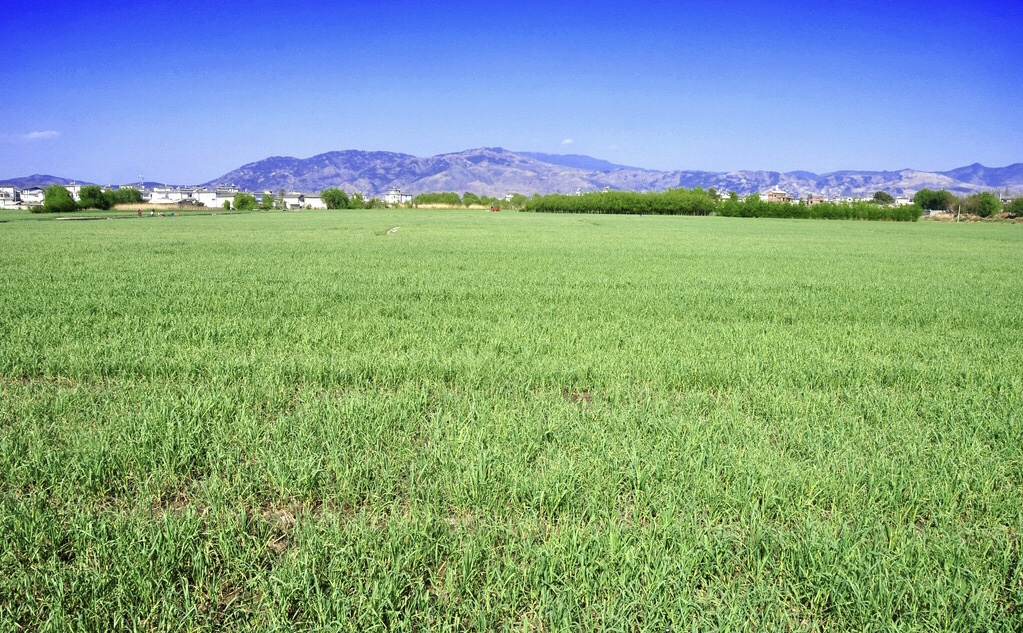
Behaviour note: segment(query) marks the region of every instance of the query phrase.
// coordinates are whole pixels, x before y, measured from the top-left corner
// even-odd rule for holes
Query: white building
[[[414,196],[411,194],[401,192],[401,190],[397,188],[392,188],[389,192],[382,197],[383,201],[387,204],[402,204],[411,202]]]
[[[33,206],[42,205],[44,200],[44,189],[37,187],[33,187],[21,190],[20,197],[22,204],[26,206]]]
[[[74,184],[73,182],[72,184],[63,185],[71,194],[74,200],[77,202],[81,200],[80,193],[81,189],[87,185]]]
[[[238,186],[230,185],[219,185],[215,189],[201,188],[195,189],[192,197],[199,203],[208,208],[223,208],[225,202],[229,203],[233,206],[235,197],[239,192]]]
[[[149,204],[175,204],[192,195],[195,190],[184,190],[166,186],[157,186],[151,190],[149,200]]]
[[[285,209],[327,209],[326,205],[322,200],[320,194],[310,194],[293,191],[284,194],[282,202]]]
[[[225,201],[233,204],[235,195],[239,192],[238,188],[232,185],[216,187],[213,191],[207,188],[191,187],[177,188],[166,186],[154,187],[149,195],[148,203],[155,204],[201,203],[206,208],[222,208]]]
[[[0,209],[16,209],[21,208],[20,190],[14,186],[8,185],[0,186]]]
[[[216,191],[205,188],[200,188],[195,191],[193,195],[194,199],[205,207],[209,207],[210,208],[220,206],[223,204],[217,205],[217,198]]]

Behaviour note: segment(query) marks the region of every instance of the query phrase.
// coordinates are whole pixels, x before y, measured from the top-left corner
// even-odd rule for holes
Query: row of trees
[[[1023,216],[1023,197],[1018,197],[1004,205],[998,195],[991,192],[980,192],[961,197],[957,197],[951,192],[944,190],[935,191],[927,189],[921,189],[914,197],[914,203],[923,209],[950,212],[957,212],[984,217],[990,217],[1006,211],[1016,217]]]
[[[30,211],[38,213],[67,213],[82,209],[97,209],[104,210],[109,209],[118,204],[137,204],[143,201],[141,192],[133,188],[109,189],[105,190],[95,185],[83,186],[79,192],[79,201],[75,200],[71,193],[66,187],[59,185],[52,185],[44,190],[44,198],[42,206],[34,207]]]
[[[506,205],[515,208],[523,208],[529,199],[521,194],[513,194],[510,200],[482,195],[467,191],[460,195],[454,192],[423,193],[415,196],[411,203],[414,208],[423,205],[441,205],[451,207],[469,207],[473,206],[492,207]]]
[[[915,206],[892,207],[872,202],[856,202],[844,204],[824,203],[812,205],[769,202],[762,201],[756,196],[748,196],[744,201],[732,192],[724,199],[712,191],[706,191],[701,188],[681,189],[647,193],[612,191],[571,196],[559,194],[535,196],[526,203],[524,210],[536,212],[622,214],[715,215],[738,217],[808,218],[813,219],[856,219],[914,221],[920,217],[921,209]]]
[[[328,209],[351,209],[378,208],[384,206],[382,202],[375,198],[366,199],[360,194],[351,195],[338,188],[327,188],[320,193],[321,199]],[[234,208],[238,210],[252,210],[257,209],[268,210],[285,208],[284,200],[285,190],[281,190],[276,196],[270,193],[264,193],[258,201],[252,194],[242,192],[235,195],[234,200]]]
[[[724,197],[714,190],[678,188],[660,192],[609,191],[579,195],[550,194],[528,197],[515,193],[510,201],[466,192],[461,195],[453,192],[424,193],[414,197],[410,206],[435,205],[458,207],[507,205],[511,207],[536,212],[621,214],[717,215],[739,217],[780,217],[795,218],[917,220],[924,210],[955,211],[987,218],[1004,211],[1023,217],[1023,196],[1004,206],[997,195],[987,191],[960,197],[946,190],[921,189],[914,197],[912,206],[893,207],[894,197],[879,190],[870,202],[803,204],[768,203],[753,195],[741,200],[734,191]],[[32,208],[33,212],[66,213],[81,209],[108,209],[118,204],[137,204],[143,201],[141,192],[133,188],[103,189],[95,185],[82,186],[77,202],[66,187],[54,184],[45,190],[43,206]],[[328,209],[380,208],[387,205],[377,198],[366,199],[360,194],[350,195],[338,188],[329,188],[321,192],[321,199]],[[259,200],[252,194],[242,192],[235,195],[233,208],[240,210],[269,209],[282,207],[283,191],[279,195],[265,194]]]
[[[378,208],[384,206],[383,202],[375,198],[366,199],[362,194],[357,193],[350,195],[344,191],[338,188],[329,188],[320,192],[321,200],[328,209],[351,209]]]

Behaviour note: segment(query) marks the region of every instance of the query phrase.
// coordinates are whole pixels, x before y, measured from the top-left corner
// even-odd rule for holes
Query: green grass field
[[[1019,631],[1023,626],[1023,275],[1023,226],[1001,224],[882,223],[677,217],[578,216],[421,210],[288,213],[61,222],[5,216],[0,243],[0,631],[210,630]]]

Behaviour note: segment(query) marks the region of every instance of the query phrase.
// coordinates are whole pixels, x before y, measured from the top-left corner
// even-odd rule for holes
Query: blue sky
[[[776,2],[753,5],[733,2],[502,2],[416,2],[397,0],[366,2],[196,2],[188,0],[131,3],[115,0],[65,3],[15,0],[5,8],[5,33],[0,40],[0,178],[45,173],[106,184],[146,179],[181,184],[209,181],[241,165],[274,155],[305,157],[340,149],[384,150],[427,156],[485,146],[553,153],[577,153],[651,169],[737,170],[950,169],[976,162],[996,167],[1023,161],[1023,8],[1016,2]]]

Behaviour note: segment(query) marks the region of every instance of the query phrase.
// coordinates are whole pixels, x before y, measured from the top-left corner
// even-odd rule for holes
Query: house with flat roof
[[[388,204],[402,204],[411,202],[414,196],[412,194],[404,193],[399,189],[395,187],[390,189],[390,191],[382,197],[383,201]]]
[[[0,209],[14,209],[21,208],[20,190],[18,188],[11,185],[0,186]]]
[[[760,199],[765,202],[782,203],[789,203],[793,201],[793,199],[789,194],[782,190],[777,185],[774,188],[766,192],[760,194]]]
[[[37,187],[31,187],[20,191],[20,199],[23,205],[28,206],[33,206],[42,205],[44,200],[44,189]]]
[[[807,195],[806,200],[806,205],[811,207],[822,203],[827,202],[827,198],[821,194],[812,193]]]
[[[312,194],[293,191],[284,194],[282,202],[285,208],[290,209],[327,209],[326,205],[322,200],[320,194]]]
[[[194,190],[183,190],[167,186],[155,186],[150,193],[149,204],[175,204],[182,201],[187,197],[190,197]]]

